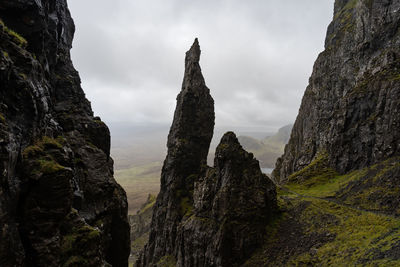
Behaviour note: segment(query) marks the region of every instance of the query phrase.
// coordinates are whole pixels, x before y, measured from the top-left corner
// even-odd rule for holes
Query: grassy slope
[[[127,194],[129,207],[129,214],[136,214],[136,211],[145,203],[147,198],[149,194],[157,195],[159,191],[160,183],[160,178],[162,163],[160,162],[153,162],[148,164],[136,166],[129,169],[117,170],[115,172],[115,177],[117,181],[125,190]]]
[[[388,195],[394,201],[399,200],[398,184],[388,183],[388,177],[392,177],[400,168],[399,158],[393,158],[365,169],[352,172],[346,175],[338,175],[328,180],[300,181],[295,179],[279,191],[279,200],[282,211],[274,223],[267,227],[267,235],[264,247],[256,253],[246,262],[245,266],[302,266],[306,265],[325,266],[400,266],[400,213],[396,210],[397,204],[393,206],[384,202],[377,206],[376,199],[385,199]],[[386,188],[379,190],[375,189],[377,184]],[[398,175],[393,177],[398,180]],[[318,176],[324,176],[321,172]],[[311,170],[315,173],[315,169]],[[304,172],[300,174],[304,176]]]

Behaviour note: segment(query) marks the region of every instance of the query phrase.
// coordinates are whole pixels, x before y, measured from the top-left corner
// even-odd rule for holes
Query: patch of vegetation
[[[14,42],[19,46],[23,48],[27,48],[26,47],[28,43],[24,37],[23,37],[19,34],[14,31],[6,26],[2,20],[0,18],[0,24],[2,27],[4,32],[5,32],[10,36],[11,36]]]
[[[340,199],[344,204],[363,209],[373,211],[373,210],[390,213],[399,214],[394,208],[400,196],[400,189],[395,182],[389,179],[393,171],[400,168],[400,158],[395,157],[359,170],[356,170],[344,175],[337,175],[331,179],[319,180],[313,176],[309,181],[314,181],[312,185],[293,182],[284,186],[291,191],[307,196],[323,198],[333,198]],[[281,194],[285,191],[280,190]]]
[[[55,161],[56,160],[39,159],[38,161],[40,165],[40,169],[39,171],[44,174],[51,174],[65,169],[66,168],[62,166]]]
[[[22,154],[24,158],[29,158],[37,156],[43,154],[43,148],[37,145],[33,145],[29,146],[23,150]]]
[[[380,204],[386,198],[392,201],[397,209],[400,192],[395,175],[400,167],[400,157],[394,157],[366,168],[353,171],[344,175],[337,175],[330,179],[323,179],[319,181],[313,177],[308,178],[314,183],[289,183],[286,188],[277,188],[278,202],[282,214],[269,224],[266,230],[266,240],[264,246],[255,253],[244,266],[283,266],[400,266],[400,223],[399,212],[396,216],[384,215],[385,207]],[[299,248],[300,243],[306,249]],[[321,177],[320,173],[316,174]]]
[[[387,66],[376,73],[372,74],[368,72],[359,80],[355,86],[351,91],[346,97],[350,97],[351,96],[360,94],[364,94],[372,90],[376,90],[376,86],[373,86],[373,83],[380,81],[396,81],[400,79],[400,75],[399,71],[400,65],[400,61],[396,61],[396,62]],[[381,57],[386,56],[388,52],[382,53]]]
[[[181,209],[181,214],[184,216],[191,216],[193,213],[193,206],[191,201],[189,197],[184,197],[182,198],[181,199],[180,205]]]
[[[400,262],[400,258],[385,256],[385,253],[394,247],[396,243],[400,241],[400,219],[371,212],[362,211],[338,204],[328,200],[302,196],[281,191],[279,198],[283,199],[285,210],[280,217],[276,218],[266,229],[266,240],[263,247],[256,252],[243,266],[365,266],[368,262],[369,266],[397,266]],[[303,250],[301,246],[309,246]],[[296,227],[301,231],[296,231]]]
[[[394,243],[393,241],[400,240],[400,220],[389,217],[368,212],[363,212],[327,201],[308,198],[306,199],[312,203],[301,215],[302,221],[307,223],[309,226],[307,231],[315,233],[328,233],[335,236],[333,240],[318,248],[315,255],[307,255],[321,266],[353,266],[364,261],[371,264],[375,260],[370,251],[376,249],[383,252]],[[300,261],[304,261],[304,254],[299,257],[294,257],[290,262],[293,264]],[[334,219],[330,221],[325,218],[332,216]],[[393,262],[400,263],[398,260]]]
[[[148,242],[149,234],[147,233],[132,241],[131,245],[131,249],[135,251],[139,251],[144,248],[144,247],[147,243]]]
[[[319,180],[320,174],[319,176],[310,178],[311,183],[302,184],[296,183],[291,183],[287,184],[287,188],[288,188],[292,191],[296,192],[303,195],[318,197],[332,197],[342,188],[350,182],[360,178],[367,171],[363,170],[358,170],[345,175],[339,175],[331,176],[329,175],[330,179],[325,179]],[[322,177],[327,177],[323,175]]]
[[[95,118],[94,121],[96,123],[100,125],[105,125],[105,123],[99,119]]]
[[[1,112],[0,115],[0,121],[4,123],[5,123],[5,118],[3,114]]]
[[[317,154],[313,161],[308,165],[302,169],[290,175],[288,178],[289,183],[297,183],[307,187],[310,187],[320,183],[325,183],[331,179],[337,176],[339,174],[335,170],[329,167],[328,160],[328,155],[326,152],[322,152]]]
[[[138,215],[145,213],[146,211],[152,208],[153,208],[154,205],[156,201],[156,197],[155,195],[149,194],[148,198],[144,206],[138,211]]]
[[[73,228],[70,233],[62,237],[61,244],[61,253],[65,259],[65,264],[62,266],[70,266],[66,263],[74,263],[78,259],[86,262],[88,259],[76,255],[80,255],[80,248],[90,246],[96,245],[99,241],[100,237],[100,231],[97,229],[85,224],[86,225],[81,225]]]
[[[397,74],[393,75],[390,80],[393,81],[395,81],[400,80],[400,74],[395,75]]]
[[[43,136],[42,140],[40,141],[40,145],[41,145],[46,149],[54,148],[59,149],[63,148],[62,147],[62,145],[60,143],[61,140],[63,143],[64,138],[60,136],[55,139],[47,136]]]
[[[400,169],[400,157],[395,157],[369,167],[355,172],[360,175],[347,184],[342,186],[335,196],[346,204],[359,207],[359,208],[367,210],[391,214],[400,215],[398,208],[400,201],[400,190],[399,183],[395,175],[396,171]]]
[[[171,255],[165,255],[160,259],[156,265],[159,267],[175,267],[176,265],[176,259]]]
[[[99,230],[88,225],[84,225],[82,226],[73,228],[70,234],[67,235],[63,237],[61,244],[61,249],[64,253],[74,249],[77,242],[85,243],[98,239],[100,236],[100,232]]]
[[[23,157],[26,158],[35,157],[39,155],[43,155],[46,149],[51,149],[53,148],[58,149],[62,149],[61,141],[62,142],[64,142],[64,138],[60,136],[55,139],[47,136],[43,136],[42,139],[38,140],[32,145],[25,148],[22,153]]]
[[[338,21],[338,26],[341,28],[334,33],[333,33],[326,37],[331,41],[329,42],[335,41],[333,44],[334,47],[340,44],[343,40],[347,32],[348,33],[352,33],[354,30],[356,25],[353,16],[354,18],[354,9],[357,4],[358,0],[351,0],[347,2],[347,3],[341,10],[337,12],[333,19],[334,21]],[[331,45],[327,50],[331,50],[332,49]]]
[[[54,158],[49,150],[52,149],[62,149],[63,146],[59,143],[64,139],[61,136],[56,139],[47,136],[43,136],[40,140],[38,140],[32,145],[27,147],[22,151],[22,155],[23,159],[31,162],[32,164],[31,174],[35,175],[42,174],[52,174],[65,169],[65,167],[59,164]]]

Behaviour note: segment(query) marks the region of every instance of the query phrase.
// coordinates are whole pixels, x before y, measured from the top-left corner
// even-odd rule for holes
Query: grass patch
[[[19,46],[23,48],[26,48],[28,43],[26,39],[16,32],[6,26],[2,20],[0,18],[0,24],[2,27],[4,32],[5,32],[10,36],[12,37],[13,42],[17,44]]]
[[[302,169],[292,174],[288,178],[288,183],[297,183],[303,186],[310,187],[321,183],[325,183],[338,175],[336,171],[329,167],[328,162],[328,154],[324,152],[317,155],[313,161],[308,165]]]
[[[181,214],[184,216],[189,216],[193,214],[193,206],[189,197],[183,197],[181,200],[180,204],[181,210]]]
[[[176,265],[176,259],[171,255],[165,255],[160,259],[156,265],[159,267],[175,267]]]
[[[266,233],[267,238],[262,249],[258,250],[249,260],[245,266],[394,266],[400,266],[400,220],[399,216],[384,215],[387,210],[389,215],[391,211],[379,203],[387,197],[396,203],[400,195],[400,189],[394,181],[398,178],[393,176],[400,165],[399,157],[394,157],[363,169],[357,170],[344,175],[337,175],[330,179],[319,180],[314,177],[310,177],[312,184],[292,182],[286,185],[288,189],[282,188],[277,190],[279,206],[283,213],[281,217],[272,222],[267,228]],[[296,225],[301,231],[292,230],[290,225]],[[308,246],[306,249],[299,249],[298,244]],[[343,193],[347,198],[341,198]],[[372,196],[378,196],[377,200]]]
[[[308,231],[313,232],[328,232],[336,236],[334,240],[325,244],[317,250],[316,255],[311,256],[322,266],[354,266],[363,262],[363,260],[372,264],[374,260],[373,250],[375,250],[383,252],[391,248],[395,241],[400,240],[400,220],[383,215],[379,215],[369,212],[363,212],[336,204],[328,201],[305,198],[312,203],[301,215],[303,220],[309,223]],[[337,219],[337,223],[326,224],[322,223],[327,215],[332,215]],[[304,254],[298,258],[292,259],[292,264],[299,260],[304,260]]]
[[[295,183],[291,183],[287,184],[287,188],[291,190],[300,194],[305,195],[316,197],[332,197],[342,188],[350,182],[361,178],[366,172],[366,170],[357,170],[345,175],[341,175],[331,176],[333,173],[329,174],[330,179],[324,179],[328,176],[323,176],[322,175],[323,179],[318,179],[322,176],[312,177],[309,182],[304,184]]]
[[[141,208],[138,212],[138,215],[145,213],[145,212],[153,207],[156,201],[156,196],[151,194],[149,194],[148,198],[145,204],[147,204]]]
[[[70,232],[66,235],[62,237],[61,244],[61,252],[62,262],[64,262],[63,266],[93,266],[90,264],[92,255],[82,255],[81,249],[84,248],[93,247],[94,250],[96,246],[100,241],[100,232],[98,229],[85,224],[83,224],[72,228]]]
[[[39,159],[38,161],[40,165],[40,169],[39,171],[44,174],[51,174],[66,169],[55,161],[53,160]]]

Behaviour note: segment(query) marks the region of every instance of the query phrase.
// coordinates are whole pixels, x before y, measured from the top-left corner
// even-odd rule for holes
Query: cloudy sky
[[[333,15],[333,0],[209,0],[195,1],[173,0],[69,0],[69,6],[77,28],[72,51],[73,61],[81,76],[83,87],[95,113],[111,125],[123,124],[132,126],[159,125],[170,125],[178,94],[182,83],[185,52],[189,49],[195,37],[199,38],[202,54],[200,63],[207,84],[215,101],[217,127],[269,131],[294,121],[316,57],[322,51],[327,27]]]

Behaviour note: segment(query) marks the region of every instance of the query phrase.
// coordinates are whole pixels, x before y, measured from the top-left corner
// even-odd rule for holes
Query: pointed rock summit
[[[184,211],[192,206],[193,200],[191,195],[194,185],[194,178],[198,176],[206,165],[208,152],[213,133],[215,115],[214,114],[214,102],[205,83],[199,64],[200,50],[197,38],[190,50],[186,53],[185,66],[185,73],[181,91],[177,98],[177,104],[172,125],[169,132],[167,145],[168,151],[162,170],[160,192],[158,196],[154,211],[149,242],[143,255],[142,262],[138,266],[148,266],[156,262],[166,255],[175,255],[177,234],[178,228],[184,215]]]
[[[187,68],[188,64],[199,63],[200,57],[201,52],[199,44],[198,39],[196,38],[190,49],[186,52],[185,65]]]
[[[233,132],[226,133],[217,149],[214,168],[207,167],[207,157],[214,126],[214,102],[204,81],[199,63],[201,50],[196,38],[185,59],[185,73],[181,91],[177,98],[177,104],[167,143],[168,151],[161,174],[161,188],[153,212],[149,241],[137,263],[138,266],[163,266],[167,264],[179,266],[234,266],[241,262],[262,244],[265,226],[269,221],[276,209],[276,190],[274,184],[261,172],[258,161],[251,154],[244,151]]]

